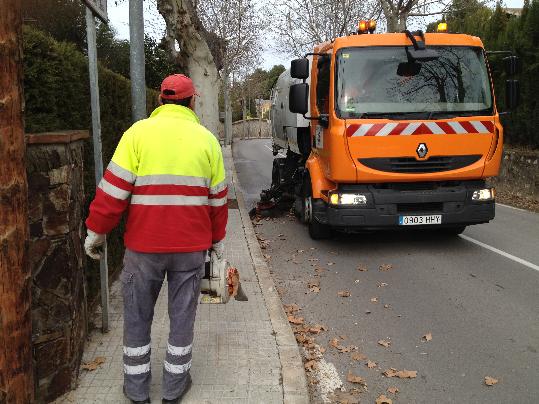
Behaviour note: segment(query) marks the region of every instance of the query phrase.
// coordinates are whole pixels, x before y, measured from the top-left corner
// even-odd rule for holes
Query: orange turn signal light
[[[368,25],[368,29],[369,33],[373,33],[375,31],[376,27],[377,24],[375,20],[369,20]]]

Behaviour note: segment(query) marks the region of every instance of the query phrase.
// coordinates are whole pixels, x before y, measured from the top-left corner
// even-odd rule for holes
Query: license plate
[[[434,225],[442,223],[442,215],[424,215],[420,216],[399,216],[399,225]]]

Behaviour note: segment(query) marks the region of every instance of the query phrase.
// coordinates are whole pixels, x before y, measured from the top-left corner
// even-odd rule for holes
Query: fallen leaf
[[[391,399],[382,394],[375,400],[375,404],[391,404],[393,403]]]
[[[399,392],[399,389],[396,387],[389,387],[387,390],[388,393],[395,394]]]
[[[318,280],[312,280],[308,282],[308,287],[311,292],[318,293],[320,292],[320,281]]]
[[[394,368],[391,368],[387,370],[382,373],[387,377],[410,378],[416,378],[417,376],[417,371],[410,371],[405,369],[400,371]]]
[[[367,267],[363,265],[359,265],[357,268],[357,270],[361,272],[365,272],[369,270],[368,269]]]
[[[367,314],[371,314],[371,312],[372,311],[368,310],[364,313]]]
[[[300,317],[294,317],[293,315],[289,315],[288,317],[288,321],[293,324],[303,324],[304,320],[304,318]]]
[[[351,383],[361,384],[362,385],[366,385],[366,382],[362,377],[355,375],[350,371],[349,370],[347,377],[347,381]]]
[[[302,253],[306,250],[300,249],[296,251],[298,252],[296,253]]]
[[[326,352],[326,348],[322,347],[320,347],[318,348],[321,354],[325,353]]]
[[[351,359],[357,361],[362,361],[367,359],[367,356],[360,352],[355,352],[351,354]]]
[[[343,391],[339,389],[336,389],[332,395],[330,396],[331,400],[332,403],[341,404],[359,404],[360,402],[358,397],[357,396],[358,393],[354,391],[354,392],[350,391],[350,392]]]
[[[306,371],[312,371],[316,369],[317,369],[317,365],[316,361],[312,360],[309,361],[304,364],[304,366]]]
[[[319,261],[319,259],[317,258],[309,258],[308,261],[315,262],[315,261]]]
[[[356,349],[357,349],[357,347],[353,345],[349,345],[351,346],[341,346],[337,347],[340,353],[347,353],[352,351]]]
[[[377,286],[379,288],[388,286],[388,283],[383,282],[379,282]]]
[[[283,305],[283,307],[286,313],[292,313],[300,310],[300,308],[298,305],[294,304],[287,304]]]
[[[333,262],[328,262],[327,264],[328,266],[332,266],[336,264]]]
[[[485,384],[488,386],[492,386],[498,383],[498,379],[492,378],[494,377],[486,376],[484,380]]]
[[[384,304],[384,306],[383,307],[387,309],[389,309],[391,306],[388,304]]]
[[[382,264],[381,266],[380,264],[379,270],[382,271],[388,271],[394,268],[393,267],[391,264]]]
[[[263,254],[263,257],[267,260],[271,259],[271,255],[265,254]]]
[[[389,341],[383,340],[379,340],[378,343],[380,345],[387,348],[388,347],[390,346],[391,342]]]
[[[88,363],[85,363],[81,366],[83,370],[93,371],[95,370],[106,361],[105,357],[95,357],[94,360]]]
[[[318,274],[323,272],[327,270],[323,268],[315,268],[315,272]]]
[[[348,291],[340,291],[336,294],[338,294],[338,296],[343,297],[350,297],[351,295],[352,294]]]
[[[422,338],[427,342],[431,341],[432,339],[432,333],[428,332],[430,333],[424,334]]]
[[[339,339],[337,338],[333,338],[329,343],[329,345],[335,348],[339,347]]]
[[[319,324],[315,324],[317,325],[311,326],[308,330],[308,332],[315,334],[319,334],[322,331],[326,331],[327,329],[327,327],[323,325]]]
[[[373,303],[377,303],[378,302],[378,298],[376,297],[374,297],[369,300]]]
[[[375,362],[371,361],[367,361],[366,366],[370,369],[372,369],[376,367],[378,365]]]

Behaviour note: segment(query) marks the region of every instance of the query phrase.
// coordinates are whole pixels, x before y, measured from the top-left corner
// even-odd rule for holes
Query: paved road
[[[311,241],[307,229],[294,218],[287,216],[261,221],[257,228],[259,235],[269,241],[266,251],[284,304],[298,304],[307,323],[322,323],[329,329],[315,338],[318,344],[328,348],[324,355],[322,383],[313,388],[313,402],[324,401],[320,393],[341,380],[347,389],[346,376],[349,370],[366,379],[368,391],[361,394],[362,402],[372,402],[383,392],[397,403],[539,403],[539,215],[498,205],[494,222],[468,228],[463,237],[443,238],[431,234],[387,233],[355,235],[339,234],[331,240]],[[261,189],[269,187],[272,159],[269,140],[249,140],[235,144],[234,154],[242,191],[248,205],[254,204]],[[347,337],[340,345],[354,345],[378,366],[369,370],[364,363],[351,360],[349,353],[337,353],[327,342],[338,336]],[[416,379],[385,378],[380,373],[391,367],[418,371]],[[320,279],[320,293],[309,293],[308,281]],[[485,375],[499,379],[498,385],[487,387],[483,382]],[[337,291],[350,290],[351,298],[337,297]],[[400,390],[396,397],[385,391],[394,385]],[[423,342],[421,336],[432,332],[432,342]],[[377,344],[382,339],[392,342],[388,349]],[[379,271],[381,264],[392,264],[391,271]],[[367,267],[367,272],[357,271],[358,264]]]

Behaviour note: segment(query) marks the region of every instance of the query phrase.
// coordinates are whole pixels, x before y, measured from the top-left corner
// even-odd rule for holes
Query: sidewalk
[[[237,182],[230,148],[223,148],[225,163],[229,180],[229,199],[238,201],[230,203],[226,242],[227,258],[239,270],[243,287],[249,298],[248,302],[230,301],[227,305],[207,304],[199,305],[195,327],[192,367],[193,387],[182,403],[287,403],[299,404],[308,403],[308,396],[301,358],[293,335],[285,316],[266,265],[262,258],[241,194],[236,195]],[[110,332],[104,335],[98,330],[91,331],[82,362],[89,363],[101,356],[106,361],[93,371],[81,370],[77,389],[58,399],[54,403],[129,403],[122,394],[123,375],[122,348],[123,306],[121,295],[121,284],[119,280],[110,287]],[[161,402],[161,382],[163,361],[167,344],[168,326],[166,284],[158,297],[152,329],[152,375],[151,398],[154,403]]]

